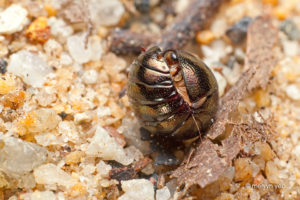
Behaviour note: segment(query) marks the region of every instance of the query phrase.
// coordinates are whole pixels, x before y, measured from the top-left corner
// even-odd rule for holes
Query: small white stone
[[[85,47],[85,42],[86,34],[79,34],[71,36],[67,40],[67,47],[69,51],[70,54],[75,61],[81,64],[85,63],[89,61],[91,57],[91,51],[87,50],[89,49]]]
[[[27,21],[27,14],[28,14],[27,10],[22,7],[21,6],[16,4],[12,4],[12,5],[0,13],[0,33],[3,34],[11,34],[22,30]]]
[[[233,180],[235,173],[235,168],[233,167],[228,167],[224,172],[222,175],[225,177],[226,177],[230,180]]]
[[[246,7],[245,4],[241,3],[237,3],[237,4],[230,6],[225,11],[225,15],[224,20],[225,18],[227,22],[233,24],[235,22],[236,22],[242,18],[242,17],[247,15],[246,9],[247,10],[249,9],[247,5]],[[251,10],[251,15],[253,15],[254,10]]]
[[[291,84],[286,87],[286,92],[287,96],[294,100],[300,100],[300,91],[299,86],[298,88],[295,84]]]
[[[233,65],[233,69],[228,68],[230,67],[225,67],[222,69],[222,73],[227,81],[229,83],[227,84],[234,85],[239,79],[240,75],[242,72],[242,70],[241,65],[235,62]]]
[[[102,59],[104,68],[108,71],[108,74],[111,74],[113,78],[116,78],[116,73],[120,73],[122,71],[127,69],[128,67],[127,63],[123,58],[119,57],[113,53],[107,53]]]
[[[297,41],[283,40],[282,43],[285,55],[288,56],[292,56],[290,57],[297,56],[299,53],[299,45]]]
[[[97,37],[88,38],[88,43],[87,47],[85,44],[86,40],[86,34],[88,33],[82,33],[71,36],[67,40],[67,47],[73,59],[80,64],[82,64],[88,62],[92,60],[99,60],[103,52],[102,47],[100,41],[101,40]]]
[[[100,160],[98,164],[96,165],[98,174],[99,175],[102,177],[103,177],[107,178],[109,175],[109,173],[112,168],[112,167],[104,162],[105,161]]]
[[[293,149],[292,154],[294,154],[295,156],[299,156],[300,154],[300,145],[298,145]]]
[[[31,171],[36,167],[42,164],[46,160],[47,154],[47,150],[35,144],[11,137],[0,136],[0,143],[4,142],[4,147],[0,149],[0,171],[4,172],[8,175],[14,177],[21,176]]]
[[[76,180],[67,173],[55,165],[51,163],[47,164],[46,164],[39,167],[34,170],[34,175],[35,179],[38,184],[46,184],[51,185],[55,184],[61,186],[67,187],[68,188],[76,184]]]
[[[300,138],[300,132],[293,132],[295,133],[291,134],[291,139],[292,141],[295,145],[299,143],[298,142]]]
[[[95,90],[91,88],[86,88],[86,94],[84,98],[87,100],[91,102],[95,102],[93,101],[97,98],[98,94],[99,93],[95,92]],[[96,113],[93,111],[89,111],[92,112],[94,113],[92,114]]]
[[[97,71],[92,69],[92,70],[85,71],[82,77],[83,82],[86,84],[95,84],[97,80],[98,76]]]
[[[154,8],[153,11],[151,11],[150,15],[154,22],[158,24],[164,21],[165,19],[165,13],[161,8],[157,7],[158,8]]]
[[[92,116],[87,114],[88,113],[76,113],[74,116],[74,121],[77,125],[78,124],[85,122],[90,122],[92,120]]]
[[[150,175],[154,173],[155,171],[154,167],[151,163],[149,164],[144,168],[141,170],[142,173],[148,175]]]
[[[11,196],[8,200],[18,200],[19,198],[18,197],[14,195],[15,196]]]
[[[160,0],[150,0],[150,2],[149,3],[151,8],[157,6],[160,2]]]
[[[133,179],[131,180],[125,181],[121,181],[121,185],[122,189],[125,193],[118,198],[118,200],[154,200],[154,189],[153,185],[149,180],[143,179]]]
[[[63,141],[66,142],[70,141],[76,144],[79,140],[80,139],[79,134],[73,121],[61,121],[58,126],[58,131]]]
[[[166,186],[162,188],[157,190],[156,193],[156,200],[169,200],[169,199],[171,196],[170,192],[167,186]]]
[[[36,200],[56,200],[56,195],[51,191],[37,191],[37,190],[32,193],[28,193],[21,195],[22,199],[27,200],[25,199]]]
[[[142,141],[140,138],[140,134],[139,129],[140,127],[138,122],[136,118],[134,119],[128,117],[124,117],[122,121],[122,125],[117,129],[117,131],[125,136],[126,140],[128,145],[133,145],[138,149],[145,154],[147,152],[150,150],[149,145],[150,144],[145,141]]]
[[[220,36],[224,35],[225,32],[227,28],[227,24],[225,18],[223,19],[224,18],[220,19],[222,18],[218,19],[214,20],[214,21],[211,26],[211,30],[214,34],[216,37],[220,37]]]
[[[56,88],[55,88],[51,86],[46,86],[42,88],[33,96],[34,101],[35,99],[39,102],[37,103],[43,107],[47,107],[50,106],[51,103],[55,102],[57,98],[56,93],[57,92]],[[50,75],[49,73],[49,77],[50,79]],[[52,74],[54,74],[53,72]]]
[[[101,118],[106,116],[110,116],[112,113],[111,109],[108,107],[98,107],[96,111],[98,119],[99,118]]]
[[[82,171],[84,176],[88,176],[92,174],[96,171],[96,166],[95,166],[92,164],[80,164],[80,167],[82,167]]]
[[[45,81],[47,75],[51,73],[53,71],[52,70],[48,64],[42,58],[37,55],[25,50],[21,50],[21,51],[11,55],[9,64],[7,68],[9,73],[10,72],[14,74],[14,75],[19,76],[22,78],[25,83],[30,85],[33,87],[38,87],[38,88],[42,87]]]
[[[55,57],[60,55],[63,49],[62,45],[55,40],[53,39],[49,39],[44,45],[44,49],[48,57]]]
[[[58,137],[54,134],[53,133],[45,132],[46,133],[41,133],[37,135],[34,136],[37,143],[41,145],[47,147],[45,146],[54,145],[63,144],[63,141]]]
[[[134,146],[132,145],[126,148],[125,149],[126,155],[131,158],[135,160],[136,161],[138,161],[144,157],[141,151]]]
[[[57,198],[57,200],[65,200],[66,199],[64,193],[62,192],[58,192],[57,194],[56,192]]]
[[[252,190],[250,194],[250,200],[254,200],[261,199],[259,192],[260,191],[254,190]]]
[[[73,34],[73,29],[70,25],[69,27],[64,20],[60,18],[59,18],[52,17],[48,19],[49,27],[50,25],[51,34],[54,36],[56,36],[57,40],[63,43],[65,42],[67,38]]]
[[[125,152],[121,145],[117,143],[115,139],[110,136],[108,132],[104,129],[102,127],[98,126],[95,133],[94,137],[90,139],[90,143],[85,153],[89,156],[101,157],[104,160],[114,160],[124,165],[128,165],[133,162],[133,159],[128,157]]]
[[[252,162],[250,163],[252,170],[252,177],[254,177],[260,172],[260,168],[259,167],[256,163]]]
[[[223,96],[223,95],[225,91],[226,85],[227,87],[227,82],[226,80],[219,72],[213,71],[214,74],[218,84],[219,96]]]
[[[77,72],[81,72],[83,70],[83,66],[80,64],[76,62],[72,65],[74,71]]]
[[[108,0],[110,1],[104,0],[90,0],[89,5],[88,3],[92,22],[96,25],[99,26],[110,26],[115,25],[119,22],[125,11],[125,9],[122,3],[118,0]]]
[[[110,186],[119,184],[119,182],[118,181],[113,179],[111,180],[105,179],[101,179],[99,183],[101,187],[106,188],[110,187]]]
[[[73,61],[71,57],[68,53],[64,52],[62,52],[60,58],[60,63],[63,65],[70,65],[74,62]]]
[[[184,11],[189,5],[189,1],[183,0],[178,0],[177,2],[176,0],[175,11],[177,14],[178,14]]]
[[[29,131],[35,133],[47,131],[49,131],[57,127],[57,126],[61,119],[53,109],[47,108],[40,108],[31,113],[34,118],[34,123],[30,126],[28,128]]]
[[[101,39],[101,38],[95,35],[93,36],[88,38],[88,48],[90,49],[91,53],[91,60],[94,61],[98,61],[101,57],[103,55],[103,51],[104,51],[102,46]]]
[[[204,57],[203,61],[209,66],[213,65],[215,63],[219,63],[222,58],[226,57],[226,55],[233,49],[229,46],[226,46],[225,42],[222,40],[216,40],[212,42],[211,45],[202,45],[201,48]]]
[[[65,6],[66,2],[69,2],[66,0],[50,0],[52,1],[47,1],[47,4],[48,2],[50,6],[51,4],[51,7],[55,8],[56,10],[60,10],[61,9]]]
[[[28,174],[23,175],[20,177],[19,177],[17,181],[18,181],[18,185],[17,183],[18,188],[29,189],[31,189],[37,186],[36,185],[35,179],[32,173],[28,173]]]

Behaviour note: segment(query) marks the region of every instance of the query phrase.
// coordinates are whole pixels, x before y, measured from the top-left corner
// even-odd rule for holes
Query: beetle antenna
[[[191,114],[197,128],[200,138],[201,140],[201,132],[197,122],[193,114],[194,113]]]

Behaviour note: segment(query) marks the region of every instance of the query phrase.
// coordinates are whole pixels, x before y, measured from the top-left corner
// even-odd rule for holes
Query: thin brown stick
[[[147,47],[152,43],[153,43],[156,37],[152,37],[149,35],[143,35],[139,33],[132,32],[128,30],[123,30],[118,28],[114,30],[110,36],[109,41],[110,39],[110,47],[111,51],[117,54],[127,54],[129,53],[138,54],[140,53],[142,48],[146,48]]]
[[[150,163],[153,161],[149,158],[146,157],[141,159],[132,165],[127,167],[119,168],[114,168],[109,172],[109,176],[111,179],[115,179],[119,181],[124,180],[128,180],[132,179],[136,177],[138,172],[139,172],[144,168]]]
[[[117,29],[112,32],[110,38],[110,47],[112,51],[118,54],[122,54],[133,53],[137,54],[141,52],[141,48],[145,48],[152,45],[157,45],[164,49],[180,49],[184,47],[190,39],[191,39],[195,36],[196,32],[204,28],[206,24],[208,24],[210,20],[218,10],[222,3],[227,0],[193,0],[190,4],[181,14],[177,16],[175,20],[170,26],[166,27],[162,34],[158,37],[136,33],[127,30],[123,30]]]
[[[170,48],[175,49],[180,49],[184,47],[190,39],[194,38],[196,32],[202,29],[209,23],[211,19],[218,10],[219,6],[226,0],[195,0],[178,16],[177,16],[174,22],[164,30],[160,38],[159,42],[154,43],[164,49]]]
[[[91,36],[93,30],[93,26],[92,24],[90,12],[88,8],[88,4],[87,0],[83,0],[83,8],[84,8],[83,10],[85,18],[85,22],[87,25],[87,35],[86,33],[84,44],[85,42],[85,49],[87,49],[88,45],[88,41],[90,36]]]

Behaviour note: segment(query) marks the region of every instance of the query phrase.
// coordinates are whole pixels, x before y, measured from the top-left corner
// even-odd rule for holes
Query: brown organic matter
[[[119,181],[124,180],[129,180],[135,178],[138,172],[139,172],[149,164],[152,160],[146,157],[138,161],[134,164],[132,166],[120,168],[115,168],[110,171],[109,176],[111,179],[115,179]]]
[[[254,89],[260,87],[264,88],[268,82],[271,71],[276,65],[277,60],[275,51],[278,38],[277,36],[278,30],[273,26],[272,21],[268,16],[263,16],[255,19],[248,29],[246,69],[248,70],[243,73],[238,81],[224,96],[221,100],[220,108],[217,113],[216,121],[210,129],[206,139],[200,143],[191,157],[189,162],[184,163],[177,169],[173,173],[173,177],[177,177],[180,184],[184,184],[188,187],[192,185],[197,184],[203,187],[215,181],[224,172],[226,168],[232,164],[232,160],[239,152],[241,148],[240,142],[241,144],[240,134],[237,128],[233,128],[231,135],[224,140],[222,140],[220,145],[214,143],[215,139],[222,134],[225,130],[229,115],[234,110],[235,110],[239,102]]]
[[[166,137],[178,140],[189,139],[203,135],[203,134],[211,124],[218,107],[218,87],[217,82],[211,70],[198,58],[184,51],[176,51],[171,50],[163,51],[158,47],[153,47],[141,54],[133,63],[130,70],[128,86],[128,96],[133,109],[143,128],[150,132],[152,136]]]
[[[159,36],[146,35],[132,32],[127,30],[123,30],[117,29],[111,33],[110,43],[110,47],[112,51],[118,54],[127,54],[131,52],[136,54],[140,53],[142,48],[145,48],[152,45],[156,45],[164,49],[180,49],[184,47],[190,39],[194,38],[196,32],[203,29],[210,21],[214,15],[218,10],[222,3],[226,2],[226,0],[193,0],[190,4],[181,14],[177,16],[174,22],[170,26],[166,27],[162,34]]]

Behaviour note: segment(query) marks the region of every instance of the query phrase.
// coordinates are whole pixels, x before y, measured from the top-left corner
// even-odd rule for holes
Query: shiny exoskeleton
[[[171,138],[177,140],[184,140],[197,137],[205,132],[212,122],[218,107],[218,87],[217,82],[212,72],[200,59],[189,53],[184,51],[168,50],[163,51],[158,47],[153,47],[142,53],[133,63],[130,70],[128,88],[128,93],[129,99],[135,114],[138,118],[142,127],[155,136],[163,136],[167,138]]]

